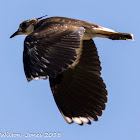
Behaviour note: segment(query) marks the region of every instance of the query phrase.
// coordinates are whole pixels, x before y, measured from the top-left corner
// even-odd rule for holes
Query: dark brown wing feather
[[[77,56],[77,49],[81,47],[81,42],[85,29],[82,27],[69,26],[65,25],[61,25],[57,23],[52,23],[47,24],[47,23],[40,26],[42,27],[40,27],[31,34],[26,37],[24,44],[24,51],[23,55],[24,69],[28,82],[32,79],[34,79],[47,76],[55,77],[56,75],[61,73],[66,69],[76,60]]]
[[[93,119],[96,121],[98,120],[97,116],[101,116],[102,114],[102,110],[106,109],[105,108],[105,104],[107,101],[107,92],[106,87],[101,77],[100,76],[100,72],[101,70],[99,58],[97,52],[97,50],[93,41],[94,40],[86,40],[88,41],[83,41],[83,48],[79,63],[73,68],[70,68],[65,71],[61,74],[57,75],[57,77],[55,78],[49,77],[51,89],[52,89],[53,95],[57,105],[64,118],[65,118],[68,123],[72,123],[74,121],[81,125],[84,121],[85,122],[90,124],[91,123],[89,118]]]
[[[98,27],[99,26],[90,22],[79,20],[70,18],[62,17],[49,17],[51,18],[47,18],[40,21],[38,25],[44,23],[42,24],[46,23],[44,24],[49,24],[50,25],[52,23],[60,23],[62,26],[63,24],[72,25],[78,27],[82,27],[89,28],[90,29],[94,27]]]

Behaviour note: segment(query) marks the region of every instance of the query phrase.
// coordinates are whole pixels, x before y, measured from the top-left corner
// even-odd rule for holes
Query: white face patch
[[[25,34],[28,35],[34,31],[34,26],[32,24],[28,26],[25,31]]]

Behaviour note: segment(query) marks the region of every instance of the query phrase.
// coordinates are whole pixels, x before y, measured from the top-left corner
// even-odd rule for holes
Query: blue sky
[[[140,2],[137,0],[119,0],[115,1],[111,0],[97,0],[99,1],[89,0],[84,1],[78,0],[73,0],[69,1],[63,0],[55,1],[41,0],[37,1],[31,0],[30,1],[26,0],[22,1],[16,0],[8,1],[10,0],[0,1],[0,10],[1,16],[0,21],[1,25],[0,66],[1,64],[0,73],[0,120],[0,133],[5,133],[3,132],[24,134],[31,133],[39,133],[44,134],[47,132],[61,132],[61,137],[57,138],[48,138],[22,137],[10,138],[4,137],[0,138],[4,140],[10,139],[14,140],[36,140],[40,139],[43,140],[50,139],[58,140],[56,139],[65,140],[78,140],[76,139],[85,140],[95,139],[98,140],[140,140],[140,134],[139,132],[140,128],[140,70],[140,39],[139,30],[140,20],[139,15],[140,11],[139,8]],[[107,86],[108,94],[108,101],[102,117],[99,117],[99,122],[92,122],[91,126],[88,125],[80,126],[76,124],[67,124],[61,115],[54,101],[49,85],[48,80],[33,81],[29,83],[27,82],[24,74],[22,58],[23,50],[23,43],[25,36],[18,36],[12,39],[9,38],[17,29],[20,23],[25,20],[39,17],[47,14],[49,17],[54,16],[60,16],[69,17],[92,22],[94,23],[120,32],[133,33],[135,41],[113,41],[108,39],[96,38],[94,39],[99,53],[102,69],[102,76]]]

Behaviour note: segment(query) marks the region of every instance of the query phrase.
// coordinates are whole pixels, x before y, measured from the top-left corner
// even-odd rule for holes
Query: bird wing
[[[96,47],[92,39],[91,40],[87,40],[83,41],[83,45],[82,52],[79,62],[75,67],[71,68],[68,69],[61,74],[58,74],[56,78],[50,77],[49,77],[51,89],[53,93],[54,98],[59,109],[61,113],[65,119],[68,123],[72,123],[74,121],[79,124],[82,125],[84,121],[85,122],[89,124],[91,123],[90,119],[92,119],[96,121],[98,120],[97,116],[102,116],[102,110],[106,109],[105,108],[105,104],[107,101],[107,93],[106,86],[100,76],[101,66],[100,68],[100,63]]]
[[[82,39],[85,29],[82,27],[78,27],[67,25],[61,25],[57,23],[50,23],[48,24],[44,24],[42,25],[32,33],[26,37],[26,38],[24,42],[24,48],[23,57],[24,69],[27,80],[29,81],[33,79],[35,80],[39,78],[46,78],[48,74],[48,76],[54,77],[58,74],[62,73],[62,72],[73,64],[76,59],[78,55],[78,51],[77,51],[81,46]]]

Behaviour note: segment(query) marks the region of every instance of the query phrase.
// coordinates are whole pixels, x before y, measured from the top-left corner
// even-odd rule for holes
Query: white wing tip
[[[71,118],[64,116],[64,118],[69,124],[73,123],[73,120]]]
[[[40,79],[40,78],[43,79],[47,79],[47,76],[41,76],[37,77],[33,77],[27,80],[30,81],[32,79],[36,81]]]
[[[80,119],[84,122],[88,124],[91,124],[91,122],[88,118],[84,117],[80,117]]]
[[[71,123],[75,122],[80,125],[83,125],[84,123],[91,124],[91,122],[89,118],[87,117],[71,117],[73,118],[67,117],[63,115],[64,119],[68,122],[67,123],[71,124]]]
[[[78,117],[73,117],[72,120],[78,124],[80,125],[84,125],[83,124],[82,120]]]
[[[134,41],[134,39],[133,34],[131,34],[129,35],[133,38],[130,40]]]

